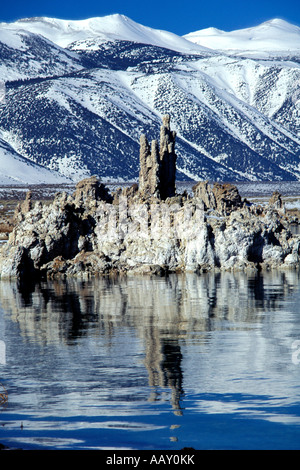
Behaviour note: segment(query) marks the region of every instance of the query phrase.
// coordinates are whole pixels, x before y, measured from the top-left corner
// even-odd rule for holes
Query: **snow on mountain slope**
[[[180,72],[171,75],[156,77],[155,91],[149,94],[150,86],[147,76],[139,79],[134,88],[139,87],[147,103],[154,106],[162,114],[172,108],[172,117],[179,139],[183,138],[192,143],[197,150],[217,162],[251,179],[268,179],[272,173],[275,179],[283,172],[291,171],[300,176],[298,165],[300,139],[296,135],[266,118],[254,108],[223,89],[216,86],[209,76],[200,71],[189,70],[189,74]]]
[[[192,43],[176,36],[139,25],[120,15],[77,22],[43,18],[24,20],[8,25],[0,24],[0,32],[10,31],[0,44],[0,62],[7,67],[4,73],[28,78],[7,83],[5,105],[0,107],[0,132],[11,153],[76,180],[94,173],[104,180],[132,181],[137,179],[139,171],[139,138],[144,132],[150,140],[158,138],[162,115],[169,112],[173,128],[176,132],[177,176],[179,180],[190,178],[226,181],[261,180],[300,180],[300,94],[300,51],[289,52],[282,47],[281,52],[270,52],[264,59],[262,49],[254,50],[251,56],[240,48],[237,53],[214,51],[196,46],[196,54]],[[258,26],[252,29],[252,37],[267,37]],[[289,32],[298,35],[297,27],[280,23]],[[210,29],[211,36],[223,36],[222,32]],[[275,21],[266,26],[268,31],[274,32]],[[243,30],[239,36],[249,38],[250,33]]]
[[[69,47],[72,43],[89,39],[96,39],[104,42],[118,40],[132,41],[145,44],[149,44],[167,48],[182,52],[192,52],[196,53],[207,49],[203,47],[192,43],[173,33],[166,31],[158,30],[138,24],[126,16],[118,14],[108,16],[92,18],[83,20],[64,20],[44,17],[23,19],[11,24],[4,23],[0,24],[0,28],[8,29],[15,27],[39,34],[49,39],[56,44],[64,48]]]
[[[60,75],[82,69],[80,60],[75,53],[62,48],[43,37],[27,31],[20,30],[16,28],[7,28],[0,24],[0,80],[6,81],[56,75]]]
[[[282,125],[282,129],[291,139],[295,139],[299,146],[299,118],[297,110],[300,104],[297,98],[300,86],[300,66],[298,62],[284,61],[255,60],[247,58],[238,59],[226,56],[219,56],[212,58],[199,60],[189,63],[190,70],[203,73],[209,83],[224,94],[224,98],[239,107],[243,106],[246,114],[257,113],[256,121],[261,120],[262,116],[276,123]]]
[[[247,103],[246,96],[239,98],[217,85],[217,80],[213,81],[207,73],[208,59],[174,66],[170,72],[164,65],[155,65],[154,69],[142,75],[138,66],[132,71],[95,70],[78,74],[72,77],[65,77],[11,90],[9,96],[9,106],[0,114],[2,128],[6,133],[6,138],[19,153],[41,164],[60,171],[69,176],[74,176],[74,172],[83,177],[89,171],[106,179],[136,179],[138,175],[139,139],[141,133],[146,133],[150,140],[158,137],[162,115],[170,111],[172,118],[172,126],[177,132],[178,176],[181,180],[185,177],[234,180],[251,179],[294,179],[300,177],[299,158],[299,138],[280,125],[270,120]],[[259,86],[265,88],[263,79]]]
[[[251,51],[255,53],[265,54],[269,52],[275,52],[288,53],[296,51],[300,52],[300,28],[281,19],[273,19],[254,27],[227,32],[213,28],[208,28],[190,33],[183,36],[187,40],[214,50],[229,51]]]
[[[0,138],[0,184],[11,184],[15,183],[22,184],[59,184],[69,182],[68,179],[48,169],[36,164],[25,158],[17,154],[12,147],[11,147],[4,141]]]

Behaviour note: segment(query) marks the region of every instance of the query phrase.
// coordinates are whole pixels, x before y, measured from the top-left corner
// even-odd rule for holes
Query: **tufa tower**
[[[160,144],[159,146],[157,140],[153,140],[150,146],[145,135],[141,135],[140,142],[140,163],[139,186],[139,191],[145,196],[153,196],[163,200],[169,197],[175,196],[176,188],[175,182],[176,174],[176,161],[177,157],[175,153],[175,146],[176,132],[170,130],[170,116],[166,115],[162,117],[163,123],[160,130]]]

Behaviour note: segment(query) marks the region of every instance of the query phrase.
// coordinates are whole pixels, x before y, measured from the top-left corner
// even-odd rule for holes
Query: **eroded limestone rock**
[[[80,205],[89,203],[92,201],[97,201],[102,200],[108,202],[112,202],[112,197],[107,189],[104,184],[100,182],[96,176],[91,176],[93,177],[87,178],[82,180],[77,183],[74,195],[74,201],[76,206],[80,206]]]
[[[31,210],[33,206],[32,197],[32,192],[28,191],[25,196],[25,200],[17,205],[15,211],[14,210],[13,221],[17,222],[23,219],[25,214]]]
[[[215,183],[212,185],[207,181],[197,183],[193,188],[192,187],[195,197],[201,200],[204,204],[206,210],[211,209],[218,211],[221,214],[226,214],[230,212],[230,211],[239,207],[242,207],[243,203],[239,193],[237,187],[231,184],[227,183],[225,184]]]
[[[269,200],[268,205],[273,208],[281,210],[284,210],[284,206],[281,195],[278,190],[274,191],[270,199]]]
[[[29,194],[16,213],[17,222],[7,242],[0,250],[0,277],[5,278],[19,278],[81,276],[121,274],[151,274],[162,275],[168,272],[201,272],[211,270],[249,270],[299,267],[300,236],[292,234],[289,229],[289,222],[282,208],[280,194],[273,195],[267,207],[244,204],[235,185],[201,182],[194,186],[194,197],[175,194],[175,134],[170,129],[170,120],[166,115],[161,129],[160,148],[156,142],[150,147],[145,137],[141,137],[141,168],[139,185],[119,189],[112,196],[104,185],[94,176],[78,183],[73,194],[57,193],[52,203],[44,205],[40,202],[33,203]]]
[[[160,134],[160,149],[159,153],[160,157],[160,195],[162,199],[175,196],[176,190],[176,186],[175,182],[176,178],[176,163],[177,157],[175,151],[175,146],[176,132],[170,130],[170,116],[166,114],[163,118],[163,123],[161,127]]]
[[[176,133],[170,130],[170,115],[163,116],[163,123],[160,132],[160,144],[159,146],[157,140],[153,140],[150,146],[146,136],[142,135],[140,139],[140,164],[139,187],[140,194],[144,197],[155,197],[164,200],[170,197],[174,197],[176,193],[176,186],[175,182],[176,176],[176,161],[177,157],[175,151],[175,145]]]
[[[151,148],[145,135],[142,135],[140,139],[140,165],[139,188],[140,192],[145,196],[152,196],[160,198],[160,162],[159,155],[158,144],[156,140],[152,141]]]

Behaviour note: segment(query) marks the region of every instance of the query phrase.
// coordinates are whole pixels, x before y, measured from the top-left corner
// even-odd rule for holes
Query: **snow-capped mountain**
[[[177,177],[182,180],[190,178],[233,181],[250,180],[300,180],[300,28],[279,20],[273,20],[253,28],[227,33],[212,29],[191,33],[183,38],[169,32],[155,30],[138,24],[121,14],[79,21],[70,21],[46,18],[35,18],[0,24],[0,80],[5,81],[5,99],[0,108],[0,136],[15,154],[75,180],[95,173],[105,180],[136,180],[139,172],[139,140],[141,133],[146,133],[149,139],[158,138],[162,114],[170,113],[172,127],[177,133]]]
[[[281,54],[289,54],[295,51],[300,52],[300,28],[281,19],[274,19],[264,22],[258,26],[229,32],[222,31],[215,28],[210,28],[190,33],[184,36],[188,40],[211,49],[223,51],[250,53],[251,52],[258,56],[264,56],[272,55],[277,52]]]
[[[118,14],[75,21],[64,20],[44,17],[40,18],[34,18],[20,19],[11,26],[40,35],[50,40],[61,47],[66,48],[75,42],[80,42],[93,39],[99,41],[105,42],[110,41],[128,41],[164,47],[177,51],[188,53],[192,50],[197,52],[207,48],[197,45],[191,45],[189,41],[170,32],[158,30],[138,24],[126,16]],[[6,29],[11,25],[3,24]]]
[[[0,25],[0,79],[6,82],[11,80],[62,75],[68,72],[80,70],[82,66],[76,54],[60,47],[42,36],[26,31],[13,28],[6,29]]]

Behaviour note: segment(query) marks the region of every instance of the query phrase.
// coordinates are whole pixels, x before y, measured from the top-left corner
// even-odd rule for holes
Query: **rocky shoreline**
[[[193,187],[193,194],[177,194],[175,182],[176,165],[175,142],[176,134],[170,128],[170,117],[165,115],[161,129],[160,142],[154,141],[149,145],[146,136],[141,136],[139,183],[110,193],[107,187],[95,177],[88,178],[78,183],[73,194],[60,191],[49,205],[33,201],[29,191],[25,201],[19,204],[14,215],[14,227],[7,242],[0,249],[0,279],[57,278],[71,276],[85,277],[99,275],[126,274],[153,274],[160,275],[170,272],[197,272],[225,270],[297,269],[299,265],[300,247],[300,236],[293,234],[290,229],[291,218],[285,210],[280,194],[275,191],[267,205],[261,206],[249,203],[246,199],[242,199],[236,187],[231,184],[200,182]]]

